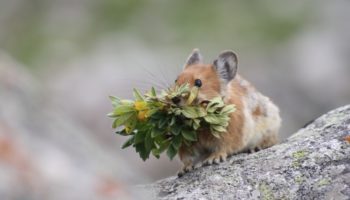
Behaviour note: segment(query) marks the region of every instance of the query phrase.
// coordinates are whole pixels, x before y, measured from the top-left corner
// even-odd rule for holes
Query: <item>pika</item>
[[[212,64],[203,64],[202,57],[198,49],[194,49],[188,58],[184,66],[183,70],[176,79],[175,84],[179,85],[187,83],[192,87],[198,87],[199,91],[197,99],[198,102],[207,101],[215,97],[221,96],[226,104],[234,104],[236,107],[236,111],[230,114],[230,121],[226,132],[220,134],[220,138],[216,138],[207,131],[202,130],[197,132],[197,136],[198,140],[189,147],[185,145],[181,146],[179,150],[179,157],[183,164],[183,166],[177,175],[181,176],[187,172],[204,165],[208,165],[225,161],[228,156],[245,151],[252,152],[266,148],[278,143],[278,134],[281,124],[281,119],[279,113],[279,108],[267,97],[263,95],[249,82],[237,73],[237,66],[238,62],[236,54],[232,51],[224,51],[214,60]],[[174,98],[174,103],[178,104],[181,100]]]

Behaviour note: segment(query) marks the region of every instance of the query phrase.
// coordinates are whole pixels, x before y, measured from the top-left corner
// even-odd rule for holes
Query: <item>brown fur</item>
[[[265,137],[259,145],[260,150],[261,149],[264,149],[274,145],[274,144],[278,143],[278,139],[276,135],[270,135],[272,136]]]
[[[197,64],[199,65],[188,66],[184,71],[178,78],[177,80],[177,84],[189,83],[191,87],[193,87],[195,78],[196,79],[206,80],[205,81],[200,89],[200,92],[206,94],[209,100],[210,99],[220,95],[220,83],[219,76],[218,78],[214,69],[213,69],[211,65],[207,65]]]
[[[192,88],[196,79],[202,80],[202,85],[199,89],[198,101],[209,100],[218,96],[225,95],[224,100],[226,104],[234,104],[237,110],[229,115],[231,119],[227,128],[227,132],[220,134],[220,138],[216,138],[210,132],[203,130],[197,132],[198,140],[190,147],[184,145],[179,148],[179,156],[184,165],[183,169],[180,171],[179,175],[191,170],[204,164],[218,163],[226,159],[227,156],[246,150],[251,150],[257,148],[267,148],[277,143],[278,139],[277,137],[280,121],[277,107],[267,98],[262,95],[247,81],[237,74],[234,79],[227,83],[223,83],[218,74],[214,65],[207,65],[196,62],[195,63],[185,67],[183,71],[178,78],[176,84],[180,85],[188,82]],[[274,117],[268,116],[266,112]]]
[[[244,124],[244,120],[243,107],[242,96],[244,96],[246,92],[246,89],[241,86],[238,82],[239,81],[234,80],[232,84],[232,89],[229,93],[229,94],[225,99],[225,103],[228,104],[234,104],[236,107],[236,111],[234,112],[230,115],[231,119],[231,120],[227,129],[227,132],[221,135],[223,139],[221,140],[222,142],[222,146],[225,148],[230,148],[228,149],[223,149],[225,150],[231,154],[233,153],[237,153],[241,148],[242,150],[242,141],[243,133],[242,129]]]
[[[231,119],[228,127],[228,131],[220,135],[221,138],[219,139],[215,137],[211,134],[203,131],[198,133],[198,142],[194,144],[193,148],[198,149],[203,152],[213,152],[215,147],[220,149],[214,150],[219,154],[224,154],[226,158],[229,154],[236,153],[243,148],[242,140],[243,134],[242,130],[244,122],[243,106],[241,97],[246,94],[247,89],[240,85],[237,80],[233,80],[232,85],[232,91],[230,91],[228,96],[224,99],[226,104],[234,104],[236,107],[236,111],[230,115]],[[176,83],[180,85],[188,82],[192,87],[195,79],[199,79],[203,80],[203,84],[199,91],[201,93],[205,94],[208,100],[215,97],[220,95],[220,80],[212,66],[213,65],[195,65],[186,68],[183,73],[179,76]],[[180,148],[179,152],[179,156],[181,160],[185,161],[184,164],[189,164],[189,161],[185,158],[188,153],[193,153],[185,145]]]
[[[252,111],[253,116],[257,117],[263,115],[262,111],[260,107],[261,106],[257,106],[253,112]]]

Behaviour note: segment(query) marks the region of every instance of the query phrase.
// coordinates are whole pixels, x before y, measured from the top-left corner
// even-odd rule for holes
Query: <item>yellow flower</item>
[[[144,101],[136,101],[134,104],[135,110],[139,111],[138,112],[138,114],[137,118],[141,121],[145,121],[149,116],[149,108],[147,107],[147,103]]]
[[[147,104],[145,101],[136,101],[134,104],[134,106],[137,111],[141,111],[146,110],[148,109]]]
[[[139,111],[138,114],[138,119],[141,121],[145,121],[149,116],[149,110],[145,110],[143,111]]]

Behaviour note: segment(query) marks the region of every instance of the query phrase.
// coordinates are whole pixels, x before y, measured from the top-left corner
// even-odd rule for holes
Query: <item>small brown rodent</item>
[[[263,149],[272,146],[278,142],[278,132],[281,125],[281,120],[278,107],[267,97],[258,92],[252,84],[237,74],[237,57],[235,53],[231,51],[223,51],[212,64],[203,64],[201,56],[198,49],[194,49],[187,61],[183,70],[176,80],[176,84],[180,85],[185,83],[189,83],[191,87],[195,86],[199,87],[198,102],[205,101],[218,96],[222,96],[226,104],[235,104],[237,110],[230,115],[231,120],[227,128],[227,132],[220,134],[220,138],[213,137],[209,132],[203,131],[198,131],[198,141],[194,143],[191,147],[185,145],[179,148],[179,156],[184,165],[178,174],[180,176],[187,172],[206,164],[218,163],[226,160],[227,156],[244,151],[250,151],[254,152],[255,149]],[[181,102],[177,98],[176,103]]]

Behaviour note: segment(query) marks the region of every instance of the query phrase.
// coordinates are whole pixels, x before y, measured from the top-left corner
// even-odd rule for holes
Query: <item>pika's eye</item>
[[[195,86],[197,87],[201,87],[202,85],[202,81],[200,79],[196,79],[194,83]]]

